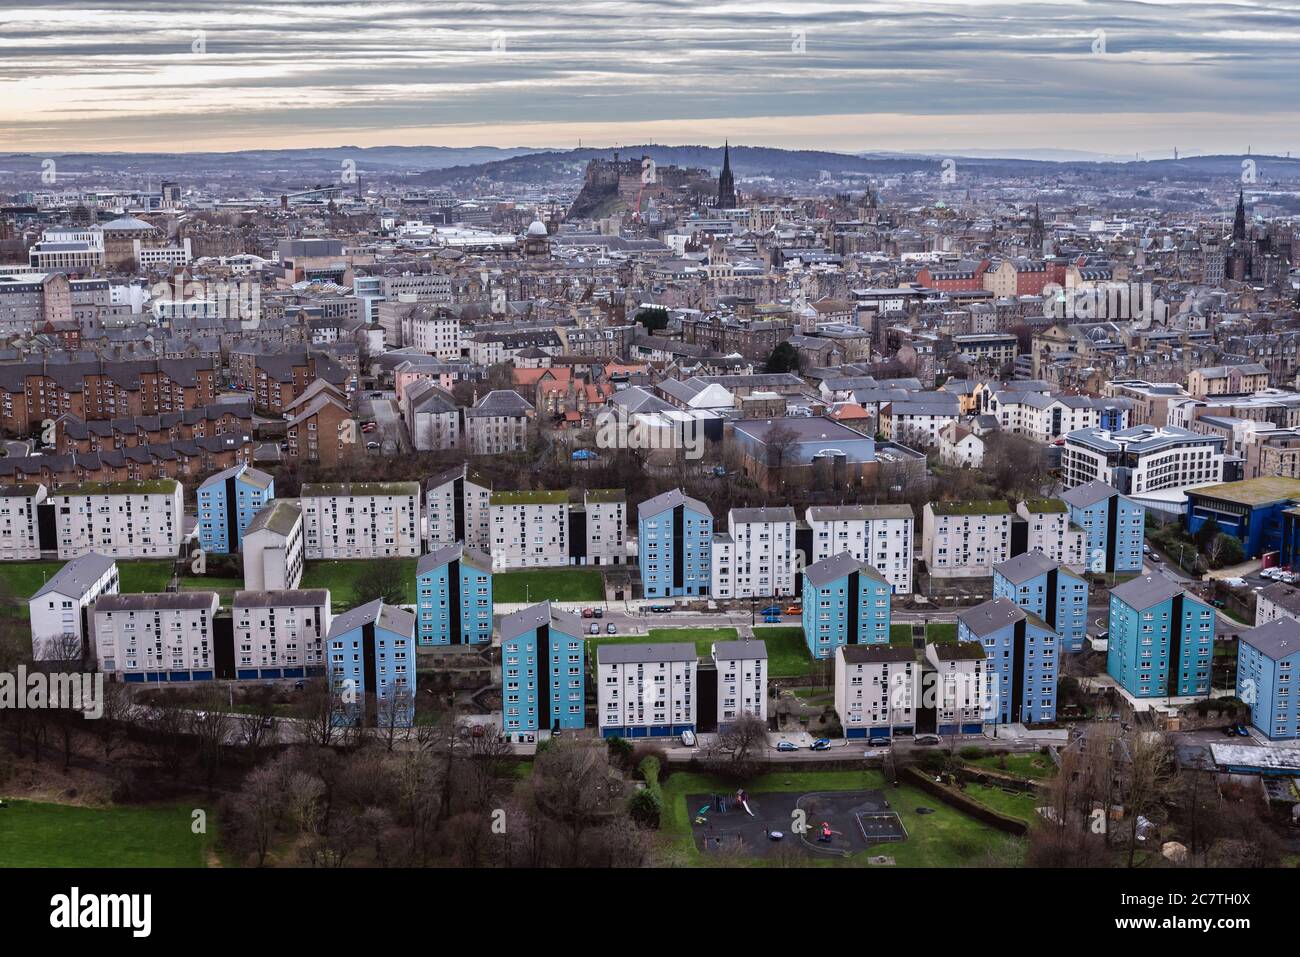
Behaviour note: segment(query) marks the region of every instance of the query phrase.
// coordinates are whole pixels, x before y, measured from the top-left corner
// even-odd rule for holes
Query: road
[[[367,444],[371,442],[380,442],[380,449],[366,449],[370,453],[388,455],[405,454],[412,451],[412,444],[406,424],[399,414],[395,399],[389,397],[392,393],[386,393],[384,398],[365,398],[360,401],[360,411],[362,419],[373,419],[377,427],[374,432],[365,433],[361,436]]]

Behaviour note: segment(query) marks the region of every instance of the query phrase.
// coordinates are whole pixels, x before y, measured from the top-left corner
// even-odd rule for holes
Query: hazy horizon
[[[1115,157],[1181,152],[1278,154],[1300,151],[1300,116],[1288,83],[1300,34],[1300,5],[1267,0],[1185,2],[1102,0],[1015,2],[885,0],[721,0],[707,7],[685,0],[574,0],[560,7],[523,0],[424,3],[396,0],[360,5],[340,0],[290,1],[274,5],[208,0],[83,4],[71,0],[35,0],[3,14],[0,49],[0,129],[11,152],[199,152],[342,146],[495,146],[659,143],[665,145],[734,142],[849,152],[990,152],[1010,156],[1041,150],[1083,151]]]

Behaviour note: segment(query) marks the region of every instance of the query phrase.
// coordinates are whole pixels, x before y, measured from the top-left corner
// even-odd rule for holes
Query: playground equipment
[[[753,812],[748,805],[746,792],[742,789],[738,789],[736,793],[736,799],[737,801],[751,817],[755,816]]]

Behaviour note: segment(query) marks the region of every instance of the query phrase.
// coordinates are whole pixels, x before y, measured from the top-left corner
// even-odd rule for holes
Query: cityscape
[[[40,925],[150,932],[147,899],[109,917],[110,869],[367,872],[427,867],[487,872],[808,868],[862,871],[868,894],[934,868],[1008,872],[1022,904],[1054,901],[1034,872],[1110,868],[1118,882],[1086,905],[1108,927],[1248,930],[1271,915],[1227,878],[1300,867],[1300,643],[1300,155],[1288,74],[1300,12],[1283,4],[1073,4],[776,4],[754,8],[581,0],[562,13],[509,4],[195,5],[190,14],[33,4],[6,25],[0,160],[0,868],[51,869],[59,895],[35,902]],[[1198,873],[1212,902],[1155,896]]]

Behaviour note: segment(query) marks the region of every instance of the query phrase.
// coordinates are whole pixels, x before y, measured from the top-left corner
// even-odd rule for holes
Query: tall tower
[[[1235,214],[1232,238],[1236,241],[1240,240],[1244,241],[1246,237],[1246,226],[1244,200],[1244,189],[1239,186],[1239,198]]]
[[[733,174],[730,167],[729,152],[729,140],[724,147],[724,159],[719,179],[717,207],[721,209],[734,209],[737,205]]]

